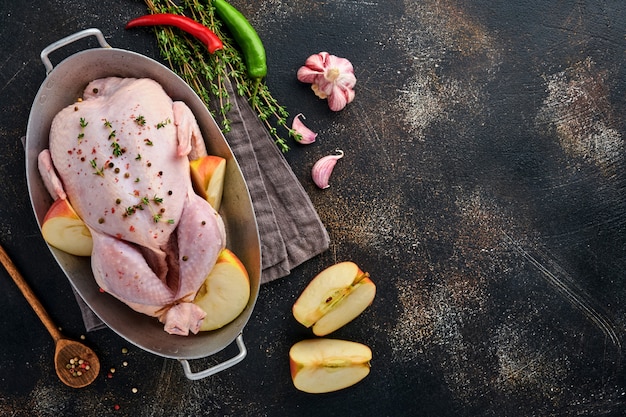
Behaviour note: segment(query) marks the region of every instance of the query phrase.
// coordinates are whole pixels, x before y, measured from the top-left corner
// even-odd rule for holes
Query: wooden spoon
[[[100,362],[94,351],[80,342],[68,339],[63,336],[31,289],[0,244],[0,261],[21,291],[54,340],[55,344],[55,354],[54,359],[56,372],[61,381],[70,387],[77,388],[85,387],[95,380],[100,370]]]

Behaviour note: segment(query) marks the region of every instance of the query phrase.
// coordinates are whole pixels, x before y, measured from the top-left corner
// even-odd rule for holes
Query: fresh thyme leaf
[[[113,142],[112,141],[111,146],[113,149],[113,155],[117,157],[121,156],[123,153],[123,152],[118,142]]]
[[[140,115],[135,120],[136,123],[141,126],[144,126],[146,122],[144,116]]]
[[[104,176],[104,168],[98,168],[97,165],[97,161],[94,159],[89,161],[91,166],[94,170],[95,172],[93,173],[100,176]]]
[[[169,118],[168,117],[165,121],[157,123],[156,128],[159,129],[163,128],[167,125],[171,123],[171,119]]]

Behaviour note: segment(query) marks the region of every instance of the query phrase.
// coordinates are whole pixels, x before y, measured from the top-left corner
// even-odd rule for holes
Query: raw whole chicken
[[[52,122],[48,149],[39,154],[39,167],[44,183],[54,199],[66,197],[92,233],[93,241],[91,264],[97,285],[138,312],[159,318],[167,333],[183,335],[197,333],[206,312],[191,302],[215,263],[219,253],[225,246],[225,229],[221,218],[208,202],[194,193],[189,172],[189,160],[206,155],[205,145],[196,121],[190,109],[182,102],[173,102],[158,83],[150,79],[112,78],[96,79],[85,88],[83,97],[57,114]]]

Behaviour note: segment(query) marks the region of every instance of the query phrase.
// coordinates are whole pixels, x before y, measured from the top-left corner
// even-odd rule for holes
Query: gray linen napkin
[[[261,280],[262,284],[288,275],[293,268],[328,249],[329,245],[329,236],[308,196],[270,135],[245,98],[238,96],[229,84],[227,85],[233,106],[229,113],[232,129],[225,136],[240,166],[249,189],[258,225],[261,244],[262,269]],[[75,293],[83,318],[86,330],[91,331],[106,327],[85,303],[79,295]]]

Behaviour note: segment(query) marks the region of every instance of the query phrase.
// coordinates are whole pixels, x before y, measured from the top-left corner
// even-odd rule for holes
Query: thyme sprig
[[[224,133],[231,131],[231,123],[228,114],[234,105],[226,87],[230,80],[233,84],[235,94],[246,98],[282,152],[286,152],[290,149],[283,134],[279,133],[279,128],[286,129],[288,137],[297,138],[298,134],[286,124],[289,114],[285,107],[281,106],[273,96],[264,82],[259,83],[248,76],[243,56],[230,35],[222,26],[221,22],[214,13],[214,9],[210,2],[199,0],[181,0],[179,6],[172,0],[144,0],[151,13],[166,13],[183,14],[190,17],[208,27],[222,40],[224,47],[213,54],[209,54],[204,45],[181,31],[168,27],[159,27],[155,29],[160,52],[163,58],[177,74],[187,82],[209,108],[216,107],[212,111],[213,116],[217,119]],[[211,98],[215,98],[215,106],[211,105]]]

